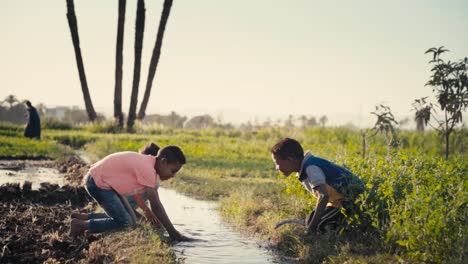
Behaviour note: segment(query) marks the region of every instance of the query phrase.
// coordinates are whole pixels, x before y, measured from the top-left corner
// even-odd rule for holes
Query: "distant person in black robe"
[[[41,132],[41,128],[39,115],[35,107],[32,106],[30,101],[26,100],[25,103],[27,105],[27,109],[29,117],[28,118],[28,122],[25,129],[24,134],[25,137],[32,138],[40,139]]]

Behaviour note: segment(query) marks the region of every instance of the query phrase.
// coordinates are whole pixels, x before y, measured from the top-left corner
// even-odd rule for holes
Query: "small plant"
[[[373,128],[375,131],[375,133],[379,133],[385,135],[388,140],[388,146],[396,146],[398,143],[395,127],[399,123],[395,119],[393,114],[391,112],[390,107],[381,104],[376,106],[376,110],[370,114],[374,114],[377,118],[377,120]]]
[[[433,73],[425,86],[431,86],[436,95],[438,105],[436,105],[442,112],[442,117],[439,121],[435,106],[427,101],[427,97],[415,100],[413,106],[416,111],[415,119],[421,130],[433,118],[438,125],[434,128],[445,137],[445,158],[448,159],[449,153],[449,142],[450,136],[458,124],[462,122],[462,115],[468,106],[468,70],[467,72],[468,56],[458,62],[444,61],[439,57],[444,53],[449,51],[442,46],[438,48],[432,48],[426,51],[425,54],[432,54],[433,59],[428,63],[434,66],[431,70]]]
[[[378,134],[383,134],[387,139],[387,145],[390,147],[396,147],[399,145],[399,141],[397,137],[395,127],[398,123],[391,112],[390,107],[386,106],[382,104],[380,104],[375,107],[375,111],[370,113],[377,117],[377,120],[373,128],[369,129],[364,129],[360,131],[362,139],[362,157],[365,158],[366,154],[367,141],[368,133],[374,129],[374,133],[370,135],[372,137]]]

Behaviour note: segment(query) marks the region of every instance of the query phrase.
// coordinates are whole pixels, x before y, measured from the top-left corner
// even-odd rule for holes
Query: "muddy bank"
[[[94,211],[95,204],[81,185],[81,179],[88,169],[88,165],[77,157],[72,156],[57,160],[41,159],[6,159],[0,160],[0,170],[7,173],[5,177],[13,178],[18,174],[32,170],[32,178],[38,177],[40,170],[52,169],[57,172],[66,184],[62,186],[49,183],[34,183],[40,186],[33,189],[31,182],[17,183],[7,183],[0,186],[0,241],[0,263],[76,263],[84,258],[89,262],[99,262],[101,256],[94,254],[90,254],[88,250],[91,242],[97,240],[100,236],[89,236],[85,238],[71,239],[68,234],[71,211],[83,210]],[[104,257],[109,261],[109,256]]]
[[[0,263],[74,263],[81,259],[88,257],[87,252],[90,243],[97,239],[97,235],[86,238],[73,240],[68,237],[69,217],[72,211],[85,207],[91,208],[93,206],[84,188],[80,187],[73,187],[68,185],[61,187],[57,185],[43,184],[39,190],[31,190],[30,185],[26,184],[20,188],[19,184],[5,184],[0,187],[0,212],[2,216],[0,220],[0,245],[1,249],[0,258]]]
[[[57,168],[59,172],[65,174],[66,179],[71,185],[80,186],[82,182],[83,177],[89,169],[90,165],[88,164],[80,158],[76,156],[72,156],[64,158],[57,160],[54,164],[55,168]]]

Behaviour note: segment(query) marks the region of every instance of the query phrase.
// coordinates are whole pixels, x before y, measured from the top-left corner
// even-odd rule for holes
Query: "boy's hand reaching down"
[[[194,241],[194,239],[180,234],[179,232],[177,235],[170,236],[170,239],[177,242],[189,242]]]
[[[180,239],[177,241],[181,241],[182,243],[182,241],[189,242],[194,241],[194,239],[183,235],[181,235]]]

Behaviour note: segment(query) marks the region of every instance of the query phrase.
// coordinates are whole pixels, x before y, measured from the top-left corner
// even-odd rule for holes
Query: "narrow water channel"
[[[184,260],[184,263],[194,263],[198,264],[213,263],[256,263],[284,263],[269,250],[261,242],[242,235],[237,232],[230,226],[222,220],[216,208],[218,203],[214,202],[196,200],[169,189],[159,188],[159,195],[169,217],[176,228],[183,234],[199,240],[195,242],[182,242],[175,245],[174,249],[178,258]]]

